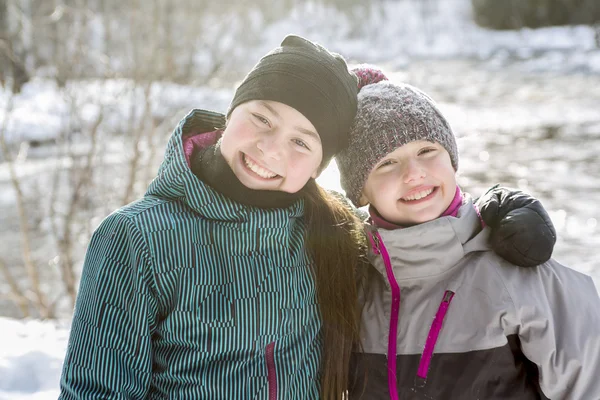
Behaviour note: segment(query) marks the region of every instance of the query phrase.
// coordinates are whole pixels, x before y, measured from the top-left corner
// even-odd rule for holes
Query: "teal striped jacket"
[[[301,200],[288,208],[264,210],[233,202],[203,183],[189,169],[183,150],[182,135],[188,132],[205,132],[222,122],[223,115],[194,110],[180,122],[173,134],[158,174],[143,198],[112,213],[100,225],[91,239],[84,264],[61,381],[60,399],[313,399],[319,398],[320,320],[310,262],[304,248],[303,204]]]

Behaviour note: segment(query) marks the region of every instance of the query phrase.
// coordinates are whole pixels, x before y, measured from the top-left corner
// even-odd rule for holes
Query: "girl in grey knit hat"
[[[449,205],[457,193],[455,175],[458,165],[458,149],[452,129],[431,98],[418,89],[406,84],[395,84],[383,79],[381,75],[370,78],[383,80],[362,87],[359,93],[359,108],[350,135],[350,146],[336,158],[341,172],[341,183],[349,199],[358,207],[370,203],[390,221],[407,225],[421,222],[438,216],[445,210],[440,207]],[[397,178],[405,179],[406,183],[401,191],[401,200],[396,207],[377,208],[380,203],[395,200],[388,181],[398,182]],[[436,174],[436,178],[431,177],[425,181],[412,181],[410,177],[400,178],[399,173],[418,173],[418,167],[426,167]],[[407,156],[410,148],[411,164],[399,159]],[[371,178],[371,185],[365,187],[367,178]],[[399,164],[410,170],[405,171],[398,168]]]
[[[373,66],[365,65],[353,69],[359,80],[358,106],[356,116],[350,130],[349,145],[336,156],[342,186],[351,202],[359,208],[370,203],[370,215],[381,222],[394,227],[412,225],[456,212],[463,198],[455,176],[459,164],[457,144],[451,127],[431,97],[415,87],[402,83],[398,84],[390,82],[381,70]],[[525,193],[501,187],[493,187],[476,202],[484,223],[492,228],[490,242],[495,252],[507,260],[519,266],[536,266],[550,259],[557,235],[547,213],[539,201]],[[399,166],[407,165],[400,158],[409,147],[414,153],[409,172],[423,173],[422,165],[430,169],[426,179],[407,182],[401,187],[395,184],[401,181]],[[372,174],[372,185],[364,185]]]
[[[517,268],[495,244],[509,241],[523,247],[515,252],[522,255],[541,244],[554,243],[555,233],[551,223],[536,200],[520,192],[496,188],[496,195],[484,196],[482,216],[470,197],[462,193],[456,182],[458,152],[452,129],[432,99],[420,90],[405,84],[393,84],[378,70],[369,67],[356,70],[363,86],[359,91],[357,116],[350,132],[350,145],[337,158],[343,188],[355,206],[370,205],[370,218],[366,228],[371,249],[361,297],[363,301],[360,348],[355,351],[349,398],[374,399],[578,399],[598,398],[600,389],[600,313],[600,299],[590,277],[568,268],[551,259],[542,261],[533,251],[531,261],[540,265],[533,268]],[[495,224],[495,216],[501,220],[491,231],[482,222]],[[523,235],[537,229],[537,236]]]

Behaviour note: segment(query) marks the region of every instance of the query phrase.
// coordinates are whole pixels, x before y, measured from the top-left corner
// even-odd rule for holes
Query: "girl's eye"
[[[293,139],[293,142],[302,147],[306,148],[307,150],[311,150],[310,149],[307,144],[303,141],[299,139]]]
[[[430,153],[435,151],[436,149],[437,148],[430,147],[429,148],[425,148],[421,149],[418,153],[418,155],[422,155]]]
[[[266,125],[270,127],[271,126],[269,121],[265,118],[262,116],[258,114],[252,114],[255,119],[256,119],[262,124]]]
[[[390,165],[393,163],[393,160],[386,160],[382,162],[382,163],[378,165],[377,169]]]

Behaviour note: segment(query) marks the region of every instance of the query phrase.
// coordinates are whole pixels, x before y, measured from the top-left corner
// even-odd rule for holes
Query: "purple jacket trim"
[[[369,234],[371,242],[378,251],[376,254],[381,254],[386,267],[386,272],[392,293],[392,299],[390,321],[389,329],[387,363],[388,361],[388,385],[390,396],[390,400],[398,400],[398,396],[396,372],[396,361],[397,331],[399,315],[400,301],[400,288],[394,276],[389,254],[378,232],[374,232],[374,238]]]
[[[421,378],[426,379],[431,360],[435,347],[437,341],[448,309],[454,295],[454,292],[450,291],[446,291],[441,302],[430,329],[424,349],[421,358],[418,369],[417,376]]]
[[[273,342],[266,345],[266,359],[267,369],[268,391],[268,400],[277,400],[278,392],[276,371],[275,366],[274,353],[275,343]]]
[[[222,134],[222,130],[214,130],[216,131],[188,135],[183,138],[183,148],[187,163],[191,168],[191,156],[194,150],[198,148],[205,148],[214,144],[219,140]]]
[[[461,189],[457,186],[456,189],[454,197],[451,203],[441,216],[451,216],[456,217],[461,206],[462,206],[463,202],[463,198]]]

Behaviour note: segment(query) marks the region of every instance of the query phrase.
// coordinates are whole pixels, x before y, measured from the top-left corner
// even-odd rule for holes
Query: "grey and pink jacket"
[[[551,260],[535,268],[520,268],[498,257],[488,246],[489,228],[482,228],[480,219],[471,201],[466,199],[456,217],[448,216],[409,228],[388,230],[367,226],[371,247],[371,262],[361,294],[363,305],[361,336],[362,349],[353,355],[350,399],[426,399],[431,400],[468,399],[600,399],[600,299],[591,278]]]

